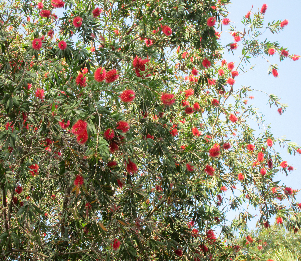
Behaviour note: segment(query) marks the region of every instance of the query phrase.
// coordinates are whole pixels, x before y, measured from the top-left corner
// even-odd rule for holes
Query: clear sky
[[[271,130],[275,137],[284,137],[295,142],[301,146],[300,124],[301,118],[301,104],[300,99],[301,93],[300,89],[301,85],[301,59],[297,61],[293,61],[288,58],[281,62],[278,54],[273,57],[267,57],[272,64],[278,64],[279,78],[268,75],[269,64],[265,59],[258,57],[251,62],[255,66],[254,70],[248,72],[237,77],[234,87],[238,88],[242,85],[246,86],[250,86],[255,89],[262,90],[270,94],[274,94],[281,99],[281,103],[288,104],[287,111],[280,116],[275,106],[271,108],[268,104],[268,97],[259,92],[252,93],[254,100],[249,100],[248,104],[252,104],[260,110],[265,117],[266,125],[270,124]],[[270,22],[274,20],[283,20],[287,19],[290,23],[278,34],[272,34],[268,29],[261,39],[267,38],[271,41],[278,41],[280,45],[288,49],[290,54],[296,54],[301,55],[300,45],[301,41],[300,15],[301,5],[301,0],[289,0],[285,1],[277,0],[254,0],[250,1],[244,0],[231,0],[232,4],[228,5],[229,15],[228,17],[235,26],[239,29],[243,28],[240,21],[245,14],[250,11],[253,5],[253,12],[257,12],[263,4],[267,4],[268,6],[265,16],[264,27]],[[292,156],[287,153],[286,149],[280,149],[282,158],[295,168],[288,177],[282,172],[277,175],[277,179],[293,189],[301,189],[301,155]],[[233,61],[238,61],[241,54],[241,49],[237,49],[234,54],[225,52],[225,57],[228,62]],[[222,43],[226,43],[233,42],[233,37],[227,33],[229,26],[223,28],[223,32],[221,38]],[[297,196],[297,200],[301,203],[301,192]],[[255,229],[255,222],[250,222],[250,227]]]

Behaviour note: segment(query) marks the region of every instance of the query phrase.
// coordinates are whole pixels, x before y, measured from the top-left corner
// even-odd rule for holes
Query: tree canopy
[[[236,232],[244,233],[247,220],[253,216],[243,209],[246,203],[261,211],[258,224],[269,228],[269,220],[274,217],[288,229],[299,230],[301,204],[295,201],[296,190],[279,184],[275,176],[280,170],[288,174],[294,168],[281,157],[274,145],[278,143],[287,147],[290,154],[301,153],[299,145],[275,138],[269,129],[256,129],[249,123],[253,118],[261,127],[263,119],[248,102],[252,88],[235,85],[235,78],[245,71],[252,57],[278,55],[281,61],[288,58],[298,61],[299,55],[293,55],[279,43],[259,40],[265,29],[277,34],[288,24],[287,20],[263,23],[267,5],[251,9],[242,19],[245,30],[238,32],[227,17],[229,0],[148,1],[140,0],[94,1],[86,0],[0,1],[0,148],[1,231],[0,238],[0,254],[9,260],[241,260],[260,256],[243,251]],[[239,63],[224,60],[223,51],[235,52],[239,46],[243,53]],[[286,110],[277,96],[267,95],[268,102],[282,113]],[[224,46],[220,42],[221,32],[226,30],[231,33],[234,41]],[[235,210],[240,213],[237,219],[228,221],[227,214]],[[278,77],[277,65],[270,65],[270,77]]]

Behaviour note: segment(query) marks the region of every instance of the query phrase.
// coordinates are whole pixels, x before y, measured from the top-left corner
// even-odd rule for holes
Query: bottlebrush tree
[[[249,96],[250,88],[235,85],[235,77],[239,77],[244,62],[253,56],[278,54],[282,58],[289,57],[296,60],[300,57],[291,54],[277,42],[259,41],[267,5],[249,12],[242,21],[247,31],[237,32],[227,17],[227,0],[151,1],[105,1],[53,0],[37,1],[12,0],[0,2],[0,114],[0,145],[1,229],[0,242],[1,256],[9,260],[214,260],[244,259],[257,256],[241,250],[235,239],[236,231],[244,228],[249,215],[242,208],[243,204],[249,204],[260,210],[259,224],[268,227],[270,219],[275,216],[289,228],[296,230],[300,225],[300,207],[294,198],[296,191],[273,180],[278,171],[288,172],[292,167],[279,156],[272,145],[279,142],[268,129],[257,136],[247,120],[251,116],[261,120],[256,111],[243,100]],[[234,51],[239,46],[243,48],[243,57],[239,65],[223,60],[222,50]],[[223,47],[219,41],[221,28],[228,25],[235,40]],[[287,22],[271,22],[267,27],[274,33],[283,29]],[[226,215],[232,210],[241,211],[239,218],[230,223]],[[271,95],[268,101],[283,110],[278,98]],[[297,144],[288,143],[290,153],[301,152]],[[277,66],[272,64],[270,73],[277,77]],[[287,199],[292,203],[288,206],[280,200]],[[224,193],[234,192],[231,198]]]

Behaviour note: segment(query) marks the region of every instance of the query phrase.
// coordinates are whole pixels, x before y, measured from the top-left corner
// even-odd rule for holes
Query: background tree
[[[1,2],[0,42],[1,46],[0,77],[1,143],[1,191],[2,211],[0,243],[2,256],[9,259],[90,260],[205,260],[214,258],[220,260],[246,258],[235,237],[235,232],[244,228],[250,214],[243,210],[243,204],[250,204],[259,209],[261,214],[259,222],[267,227],[269,219],[275,215],[283,220],[288,228],[298,229],[300,222],[299,206],[294,199],[296,192],[272,180],[278,171],[288,172],[292,169],[273,147],[277,140],[268,129],[257,135],[248,123],[249,118],[256,117],[260,125],[262,120],[256,111],[245,102],[251,88],[235,86],[235,79],[251,56],[278,54],[281,60],[287,57],[297,60],[299,56],[290,54],[278,43],[258,40],[267,6],[263,5],[258,11],[252,9],[243,19],[246,30],[239,32],[232,28],[233,42],[224,47],[218,42],[220,34],[216,30],[231,23],[227,18],[227,0],[215,1],[114,1],[72,1],[53,0],[43,2],[19,1]],[[240,43],[243,47],[243,56],[239,65],[223,60],[222,50],[234,51]],[[287,24],[277,21],[267,25],[272,32],[279,32]],[[238,209],[241,214],[231,224],[227,223],[227,212]],[[270,96],[269,102],[284,110],[277,97]],[[301,152],[296,144],[288,143],[289,153]],[[270,73],[277,77],[277,66],[273,64]],[[276,199],[289,199],[290,205],[279,203]],[[233,192],[233,196],[225,197],[226,190]]]

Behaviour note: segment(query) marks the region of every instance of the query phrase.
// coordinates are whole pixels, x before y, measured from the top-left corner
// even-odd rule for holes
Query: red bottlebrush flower
[[[267,172],[265,168],[261,168],[260,172],[262,176],[266,175]]]
[[[169,26],[165,25],[163,27],[162,25],[162,29],[163,33],[167,36],[170,36],[172,34],[172,30]]]
[[[73,19],[73,23],[74,27],[78,28],[81,27],[83,19],[80,17],[78,16]]]
[[[200,232],[196,229],[192,229],[192,236],[197,237],[198,236],[198,232]]]
[[[28,167],[31,169],[30,172],[32,176],[38,175],[39,166],[36,164],[32,164],[32,165]]]
[[[200,110],[200,106],[199,103],[196,102],[193,106],[195,111],[199,111]]]
[[[198,74],[198,70],[194,68],[193,68],[191,73],[195,76]]]
[[[178,134],[178,130],[175,128],[170,131],[170,132],[172,136],[177,136]]]
[[[51,0],[51,3],[54,8],[60,8],[64,7],[64,3],[65,4],[62,0]]]
[[[231,74],[232,74],[232,78],[234,78],[238,76],[239,75],[238,71],[232,71]]]
[[[188,114],[192,114],[194,111],[192,107],[186,107],[185,109],[185,113]]]
[[[252,144],[248,144],[246,147],[248,150],[253,152],[255,148],[256,147]]]
[[[283,218],[281,217],[277,217],[276,221],[278,225],[279,224],[283,224]]]
[[[293,55],[292,58],[293,61],[295,61],[299,60],[300,56],[298,55]]]
[[[281,51],[281,56],[288,57],[289,53],[289,52],[284,49],[282,50]]]
[[[79,174],[78,174],[75,179],[74,181],[74,185],[78,187],[82,186],[84,182],[84,178]]]
[[[246,238],[249,243],[253,243],[253,241],[254,241],[252,237],[248,235]]]
[[[280,165],[283,169],[287,168],[288,164],[287,165],[287,161],[282,161]]]
[[[230,85],[234,85],[235,81],[233,78],[228,78],[227,83]]]
[[[191,172],[194,171],[194,166],[190,165],[192,164],[187,163],[186,165],[186,169]]]
[[[149,47],[153,45],[153,41],[150,39],[145,39],[144,41],[146,46]]]
[[[109,128],[110,129],[107,129],[104,133],[104,135],[105,139],[110,140],[112,140],[113,139],[115,135],[114,134],[114,130],[113,130]]]
[[[76,78],[76,84],[82,86],[80,87],[85,87],[86,85],[86,77],[81,73],[80,72]]]
[[[169,106],[173,104],[174,102],[175,104],[174,94],[170,94],[164,93],[161,96],[161,102],[165,105]]]
[[[183,251],[181,249],[177,249],[174,251],[177,256],[181,257],[183,255]]]
[[[21,194],[23,190],[22,186],[18,185],[15,189],[15,191],[17,194]]]
[[[234,123],[239,119],[233,114],[232,113],[229,117],[229,120]]]
[[[287,186],[284,190],[284,193],[287,195],[292,195],[293,193],[293,192],[292,188],[288,187]]]
[[[128,102],[132,102],[135,98],[135,92],[132,90],[126,90],[122,92],[119,97],[120,97],[122,101],[127,103]]]
[[[209,152],[209,156],[212,157],[218,157],[220,154],[220,146],[217,144],[213,144],[215,145],[211,148],[210,148]]]
[[[106,72],[105,68],[100,67],[100,68],[97,69],[94,74],[94,79],[98,82],[99,82],[103,81],[106,77]]]
[[[294,170],[293,166],[289,166],[288,169],[289,171],[293,171]]]
[[[109,71],[106,73],[106,75],[105,79],[107,83],[111,83],[115,81],[119,78],[119,74],[118,76],[117,71],[116,69],[113,69]]]
[[[258,163],[259,162],[263,162],[264,160],[264,154],[261,152],[259,152],[257,158]]]
[[[216,80],[214,79],[208,79],[208,84],[211,85],[215,85],[216,84]]]
[[[95,8],[92,12],[93,16],[96,17],[100,16],[100,14],[101,14],[103,10],[99,8]]]
[[[138,169],[135,163],[133,162],[129,159],[127,163],[126,164],[126,169],[129,174],[133,174],[137,172],[138,170]]]
[[[231,43],[230,46],[231,51],[232,50],[236,50],[238,46],[238,44],[236,43]]]
[[[249,19],[250,17],[251,11],[249,11],[245,16],[246,19]]]
[[[262,14],[266,14],[265,13],[267,9],[267,4],[263,4],[263,6],[262,6],[260,11]]]
[[[41,10],[40,13],[41,18],[42,17],[49,18],[51,14],[51,11],[49,10]]]
[[[269,48],[268,51],[269,56],[270,55],[274,55],[276,51],[275,50],[274,48]]]
[[[113,141],[109,144],[109,149],[112,154],[119,150],[119,147],[117,143]]]
[[[35,38],[32,42],[32,48],[36,50],[40,50],[42,46],[42,42],[41,39],[37,38]]]
[[[117,37],[120,33],[119,30],[115,29],[114,32]]]
[[[227,66],[230,71],[232,71],[234,68],[234,64],[235,63],[231,62],[230,63],[229,62]]]
[[[238,180],[242,181],[243,179],[244,181],[244,175],[241,173],[239,173],[238,176]]]
[[[79,135],[86,131],[87,127],[87,123],[86,122],[82,120],[78,120],[73,126],[71,132],[75,135]]]
[[[59,49],[64,50],[67,48],[67,43],[64,41],[60,41],[58,44]]]
[[[77,135],[77,142],[82,145],[86,143],[88,139],[88,135],[87,130],[84,130],[81,134]]]
[[[118,129],[122,131],[124,133],[126,133],[130,128],[129,124],[127,122],[123,121],[119,121],[117,124],[116,130],[117,129]]]
[[[226,18],[225,17],[222,21],[223,25],[228,25],[230,23],[230,19]]]
[[[184,91],[185,93],[186,98],[188,98],[190,96],[194,95],[194,90],[192,89],[188,89]]]
[[[44,6],[42,2],[39,2],[37,5],[38,10],[39,9],[43,9]]]
[[[134,60],[133,61],[133,65],[135,69],[135,74],[136,72],[137,77],[142,77],[144,76],[140,74],[140,72],[144,72],[146,71],[146,67],[145,65],[150,61],[147,59],[142,59],[136,56]]]
[[[269,147],[273,146],[273,140],[269,139],[267,139],[267,144]]]
[[[189,102],[187,100],[183,100],[182,102],[182,106],[185,107],[185,106],[189,106]]]
[[[117,183],[120,189],[121,188],[123,187],[123,182],[122,184],[121,180],[117,179]]]
[[[283,112],[282,108],[278,108],[278,112],[281,116]]]
[[[121,244],[119,240],[115,238],[113,244],[112,245],[114,251],[115,249],[115,251],[119,249]]]
[[[221,191],[227,191],[227,187],[223,186],[221,187]]]
[[[218,72],[219,76],[223,76],[224,74],[224,70],[223,69],[219,69]]]
[[[203,67],[205,68],[209,68],[211,65],[211,63],[206,57],[202,62]]]
[[[216,237],[213,230],[212,231],[211,229],[207,231],[206,235],[208,240],[211,241],[215,242],[216,241]]]
[[[38,88],[35,94],[36,97],[42,100],[44,99],[44,91],[45,90],[41,89]]]
[[[207,24],[209,27],[213,27],[215,25],[216,21],[217,20],[213,17],[211,17],[207,19]]]
[[[193,127],[192,130],[193,135],[197,137],[198,137],[202,134],[201,133],[196,127]]]
[[[213,176],[215,171],[215,170],[212,166],[208,165],[207,164],[204,171],[210,176]]]
[[[209,250],[207,246],[203,244],[201,245],[199,245],[199,247],[203,253],[207,253]]]
[[[219,101],[217,99],[213,99],[211,103],[212,103],[213,106],[219,106]]]
[[[227,150],[231,148],[231,144],[229,143],[224,143],[223,146],[224,149]]]
[[[111,161],[107,163],[108,167],[113,168],[115,168],[117,166],[117,162],[115,161]]]
[[[298,206],[301,210],[301,203],[299,203]]]
[[[238,35],[234,36],[235,43],[236,42],[237,42],[241,41],[241,37]],[[236,49],[236,48],[235,47],[235,49]]]
[[[153,139],[154,139],[154,136],[153,136],[149,134],[147,134],[146,137],[146,139],[150,139],[148,138]]]

